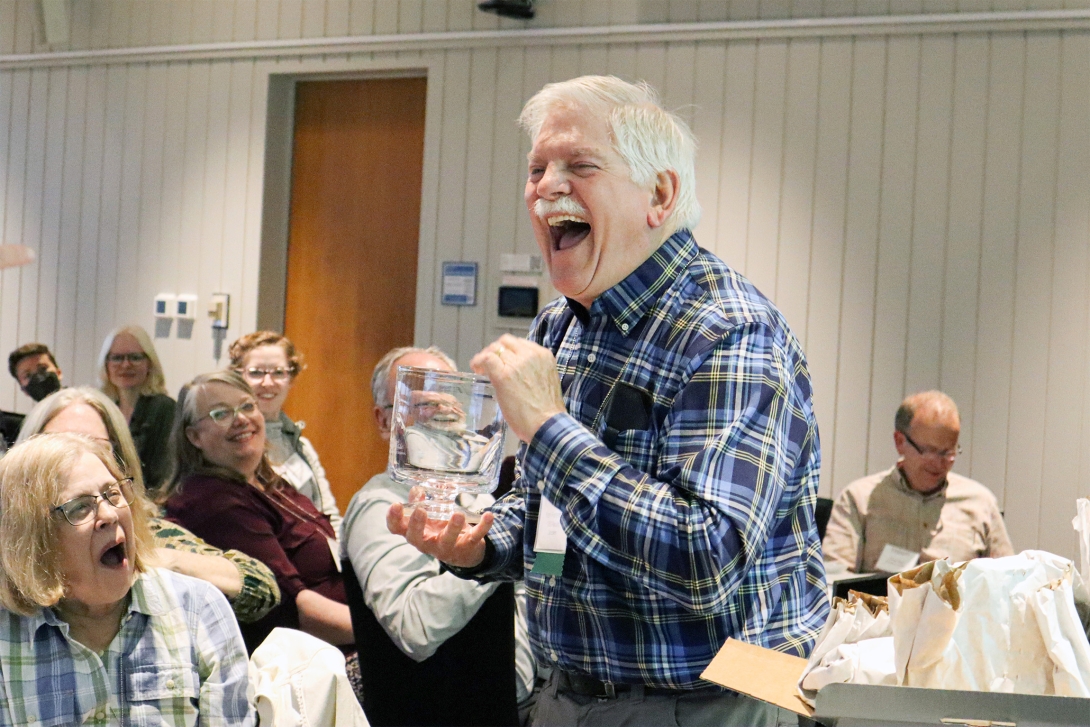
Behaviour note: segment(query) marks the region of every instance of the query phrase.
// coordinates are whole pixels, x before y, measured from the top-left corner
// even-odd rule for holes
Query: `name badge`
[[[566,537],[561,522],[561,511],[542,495],[540,501],[534,550],[536,555],[531,572],[543,575],[558,576],[562,574],[564,558],[566,547]]]
[[[918,563],[920,554],[891,544],[886,544],[875,566],[876,571],[891,573],[900,573],[915,567]]]
[[[298,489],[313,478],[313,473],[306,461],[297,453],[293,452],[290,457],[281,464],[273,468],[280,477]]]

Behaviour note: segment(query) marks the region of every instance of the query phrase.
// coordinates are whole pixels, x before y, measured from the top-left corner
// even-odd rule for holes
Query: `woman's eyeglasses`
[[[271,369],[249,368],[247,369],[236,369],[236,371],[252,384],[257,384],[262,382],[267,375],[276,383],[281,383],[289,379],[292,374],[291,369],[279,368]]]
[[[136,364],[148,359],[147,354],[140,352],[133,352],[135,353],[117,354],[108,354],[106,358],[107,363],[118,365],[127,362]]]
[[[59,511],[71,525],[78,526],[87,522],[96,516],[101,502],[104,500],[117,509],[128,507],[133,500],[134,496],[132,485],[132,478],[125,478],[114,483],[106,488],[98,495],[82,495],[53,508],[54,512]]]
[[[197,419],[195,423],[200,421],[205,418],[209,418],[216,424],[222,427],[229,427],[240,414],[246,416],[252,415],[256,409],[256,403],[252,400],[248,400],[238,406],[233,408],[227,407],[218,407],[211,410],[204,416]]]

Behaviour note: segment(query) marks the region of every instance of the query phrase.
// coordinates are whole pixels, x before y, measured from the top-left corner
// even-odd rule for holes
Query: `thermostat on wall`
[[[538,306],[538,297],[539,291],[537,287],[512,286],[500,286],[498,300],[498,315],[505,317],[532,318],[537,314]]]

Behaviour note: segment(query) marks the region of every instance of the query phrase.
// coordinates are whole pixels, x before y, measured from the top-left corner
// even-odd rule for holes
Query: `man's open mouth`
[[[591,226],[582,219],[569,215],[558,215],[549,218],[548,222],[554,250],[566,250],[579,244],[591,232]]]
[[[100,563],[105,566],[111,568],[115,568],[121,566],[124,562],[126,555],[126,551],[124,541],[107,549],[100,557]]]

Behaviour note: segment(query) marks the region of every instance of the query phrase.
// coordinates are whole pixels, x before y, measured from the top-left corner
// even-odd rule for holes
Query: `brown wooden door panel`
[[[306,421],[305,433],[317,450],[342,511],[356,490],[386,466],[387,450],[373,422],[370,377],[375,364],[388,349],[413,343],[426,88],[426,78],[304,82],[297,85],[285,323],[285,333],[305,356],[307,369],[298,377],[285,407],[290,417]]]

